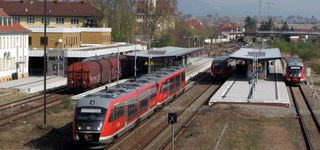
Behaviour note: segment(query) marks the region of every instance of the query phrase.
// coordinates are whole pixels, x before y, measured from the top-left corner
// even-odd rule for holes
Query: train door
[[[123,128],[125,119],[124,118],[125,115],[123,114],[125,113],[124,104],[122,101],[121,103],[117,103],[113,105],[109,119],[109,121],[110,127],[113,133],[118,131]]]
[[[166,80],[162,82],[162,85],[160,89],[160,95],[159,99],[158,104],[162,104],[168,97],[169,96],[168,87],[168,80]]]
[[[149,90],[150,96],[149,107],[152,108],[155,106],[157,101],[156,97],[157,93],[156,95],[157,89],[155,85],[154,87],[153,87],[150,89]]]
[[[173,78],[169,79],[169,94],[170,96],[174,95],[175,91],[174,78],[175,80],[174,76]]]

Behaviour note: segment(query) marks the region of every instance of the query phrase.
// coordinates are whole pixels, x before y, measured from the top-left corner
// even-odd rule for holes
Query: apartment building
[[[7,14],[1,7],[0,9],[0,82],[2,82],[14,79],[26,77],[28,76],[28,34],[30,31],[14,21],[14,19]]]

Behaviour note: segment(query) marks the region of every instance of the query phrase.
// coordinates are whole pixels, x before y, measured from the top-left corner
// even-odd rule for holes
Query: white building
[[[23,27],[19,24],[14,22],[12,17],[8,16],[3,10],[4,9],[0,8],[0,82],[8,81],[13,79],[27,77],[28,75],[28,48],[29,50],[28,36],[29,30]]]

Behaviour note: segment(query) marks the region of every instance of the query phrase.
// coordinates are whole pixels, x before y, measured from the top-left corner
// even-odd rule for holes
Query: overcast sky
[[[259,0],[178,0],[178,8],[182,13],[187,14],[191,14],[194,16],[204,16],[208,14],[216,15],[216,12],[220,16],[238,16],[236,15],[244,16],[251,15],[249,16],[259,15]],[[291,15],[299,15],[309,17],[314,16],[320,19],[320,0],[262,0],[261,7],[261,15],[265,16],[269,14],[275,16],[283,16],[285,17]],[[272,3],[269,5],[266,3]],[[268,10],[268,5],[270,7]]]

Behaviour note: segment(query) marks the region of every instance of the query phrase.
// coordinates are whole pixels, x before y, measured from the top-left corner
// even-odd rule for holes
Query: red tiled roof
[[[12,33],[10,34],[15,33],[26,33],[31,31],[25,28],[21,25],[19,23],[13,22],[12,27],[11,25],[7,26],[4,26],[0,25],[0,33],[10,33],[8,34]],[[9,16],[1,7],[0,10],[0,17],[5,17],[5,16],[9,17]]]
[[[5,12],[4,12],[3,8],[0,8],[0,16],[7,16],[9,15]]]
[[[15,23],[11,26],[0,26],[0,33],[26,33],[31,31],[25,28],[21,25],[19,23]]]
[[[95,7],[91,4],[87,2],[74,2],[48,1],[47,4],[47,8],[48,10],[47,15],[50,16],[68,16],[73,17],[71,16],[78,17],[97,17],[102,16],[102,13]],[[0,0],[0,8],[2,8],[11,16],[40,16],[44,15],[44,11],[43,10],[44,6],[43,2],[36,0],[28,0],[14,1]]]
[[[185,22],[186,24],[194,28],[199,28],[203,27],[203,24],[197,20],[193,19],[187,19]]]

